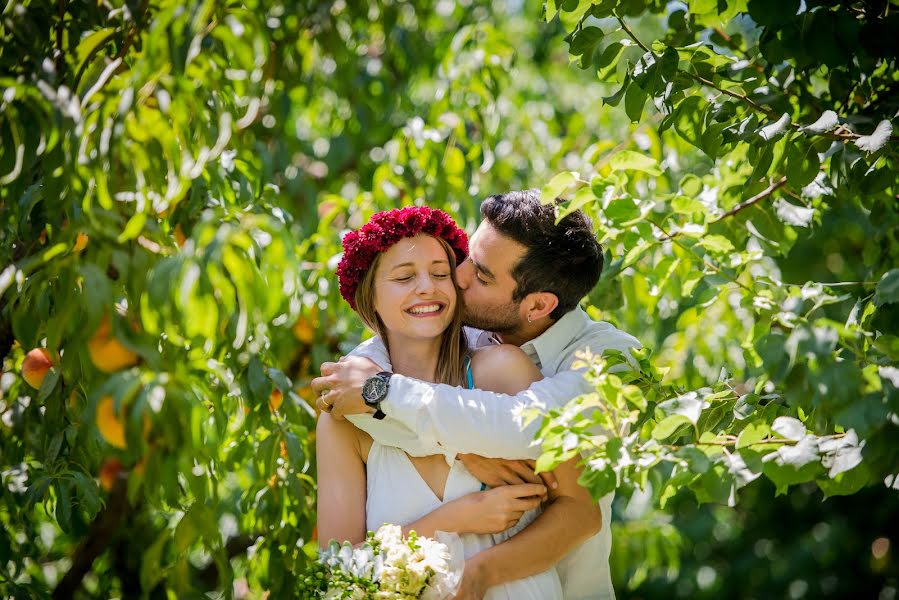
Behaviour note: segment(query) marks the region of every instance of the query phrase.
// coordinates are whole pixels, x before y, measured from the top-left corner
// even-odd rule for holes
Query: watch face
[[[366,402],[377,402],[385,397],[387,390],[387,385],[385,381],[379,377],[373,377],[366,381],[363,387],[362,393],[363,397]]]

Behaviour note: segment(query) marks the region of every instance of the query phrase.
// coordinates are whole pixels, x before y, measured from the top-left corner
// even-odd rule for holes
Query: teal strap
[[[466,372],[467,389],[473,389],[473,377],[470,356],[466,356],[464,359],[465,370]]]

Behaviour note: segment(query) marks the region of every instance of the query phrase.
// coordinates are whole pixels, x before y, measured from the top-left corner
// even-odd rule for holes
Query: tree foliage
[[[620,484],[623,498],[642,486],[657,507],[684,502],[676,488],[690,488],[700,500],[728,503],[747,481],[763,475],[779,489],[815,480],[828,495],[881,484],[896,463],[897,297],[895,64],[895,2],[844,4],[737,1],[512,3],[245,1],[241,3],[107,0],[97,3],[11,2],[0,15],[0,335],[4,357],[0,394],[0,593],[13,597],[271,593],[288,597],[314,545],[314,415],[307,385],[319,365],[358,342],[363,327],[337,295],[333,272],[341,232],[383,208],[418,202],[445,208],[471,227],[484,194],[536,185],[593,214],[611,265],[587,302],[594,315],[614,321],[650,347],[636,375],[609,375],[599,359],[590,361],[598,396],[579,400],[613,407],[585,419],[562,413],[546,420],[547,464],[578,447],[593,453],[585,483],[598,493]],[[624,519],[615,535],[619,588],[678,565],[683,535],[657,510],[648,519]],[[595,422],[615,434],[606,442],[591,434]],[[641,548],[653,548],[644,563],[634,564]]]

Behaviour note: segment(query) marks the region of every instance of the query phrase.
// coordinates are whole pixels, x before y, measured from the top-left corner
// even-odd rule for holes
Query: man
[[[338,417],[345,416],[381,443],[398,447],[415,456],[445,454],[450,461],[458,456],[473,475],[489,486],[539,481],[533,473],[533,463],[515,459],[537,459],[541,449],[533,443],[538,422],[522,428],[521,409],[530,406],[561,407],[577,396],[591,391],[581,372],[571,369],[578,352],[588,348],[595,353],[640,347],[638,340],[607,323],[592,321],[577,304],[599,280],[603,259],[589,219],[579,210],[556,223],[554,206],[541,204],[537,189],[491,196],[480,205],[483,220],[470,241],[469,256],[456,270],[464,304],[463,321],[472,328],[467,331],[474,347],[500,342],[519,345],[542,371],[544,378],[516,396],[428,383],[383,372],[388,365],[387,354],[379,340],[369,340],[339,362],[322,364],[322,376],[313,380],[312,387],[320,395],[318,406]],[[566,599],[614,599],[608,567],[611,538],[609,528],[612,494],[600,500],[603,518],[601,531],[575,548],[566,541],[578,538],[578,525],[555,516],[549,532],[546,521],[529,536],[531,543],[551,544],[559,560],[557,567]],[[529,565],[523,563],[515,539],[539,526],[535,520],[524,532],[490,549],[491,584],[524,576]]]

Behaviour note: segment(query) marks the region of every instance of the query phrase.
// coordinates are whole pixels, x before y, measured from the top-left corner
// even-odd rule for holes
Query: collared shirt
[[[581,371],[572,370],[578,352],[588,349],[597,355],[608,349],[620,350],[628,357],[628,349],[640,347],[639,340],[608,323],[594,321],[579,307],[563,316],[540,336],[522,345],[522,349],[538,365],[544,377],[519,394],[513,395],[428,383],[395,374],[390,380],[388,396],[381,406],[388,418],[379,421],[366,414],[348,418],[380,443],[401,448],[413,456],[444,454],[450,460],[458,453],[470,453],[487,457],[513,459],[537,459],[541,453],[541,447],[533,443],[540,420],[523,427],[522,410],[527,407],[560,408],[574,398],[591,390]],[[612,493],[600,500],[603,518],[602,531],[572,551],[557,566],[566,600],[596,600],[614,598],[608,566],[611,541],[610,522]],[[369,358],[385,369],[390,370],[389,356],[379,338],[372,338],[359,346],[351,353]],[[467,334],[472,346],[479,347],[497,341],[490,333],[468,329]]]

